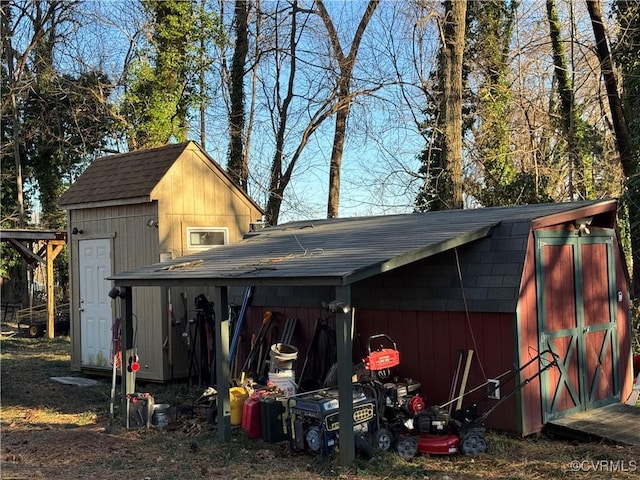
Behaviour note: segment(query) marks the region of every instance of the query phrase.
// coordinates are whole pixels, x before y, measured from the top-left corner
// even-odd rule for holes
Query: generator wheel
[[[487,444],[486,440],[482,434],[474,433],[468,433],[461,438],[460,443],[460,450],[462,454],[467,455],[478,455],[486,453],[487,449]]]
[[[409,436],[405,436],[400,438],[397,442],[395,447],[398,454],[405,460],[411,460],[416,455],[417,451],[417,443],[415,439]]]
[[[36,325],[38,324],[34,325],[30,325],[28,329],[28,333],[31,338],[36,338],[41,337],[44,333],[44,327],[41,325]]]
[[[381,428],[375,432],[373,442],[374,448],[384,451],[388,451],[392,446],[393,442],[393,438],[392,434],[386,428]]]

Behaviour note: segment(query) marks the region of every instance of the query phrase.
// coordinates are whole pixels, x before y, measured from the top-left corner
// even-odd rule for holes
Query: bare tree
[[[16,180],[16,197],[18,226],[25,226],[25,217],[23,185],[22,165],[20,151],[20,144],[18,140],[20,137],[20,124],[18,111],[17,92],[17,82],[14,76],[14,50],[11,42],[12,34],[11,8],[8,1],[3,0],[0,8],[1,22],[1,29],[3,40],[2,46],[3,50],[2,58],[6,61],[7,74],[10,105],[2,104],[2,115],[4,118],[6,109],[10,108],[11,113],[12,134],[13,138],[12,143],[12,148],[14,160]]]
[[[334,136],[331,155],[329,177],[329,188],[327,212],[327,218],[338,217],[340,189],[340,177],[342,165],[342,158],[347,127],[347,120],[351,106],[352,98],[350,92],[352,80],[352,75],[361,42],[368,24],[379,3],[379,0],[370,0],[355,32],[349,51],[346,55],[340,43],[339,37],[330,15],[325,6],[323,0],[315,0],[318,12],[327,30],[333,53],[338,63],[339,72],[336,84],[338,107],[336,113]]]
[[[250,3],[246,0],[236,0],[234,12],[235,36],[235,47],[232,59],[230,90],[230,112],[229,116],[230,136],[230,142],[227,168],[232,178],[243,190],[247,191],[248,165],[245,157],[244,148],[245,122],[245,95],[244,91],[245,65],[249,49],[248,26]]]

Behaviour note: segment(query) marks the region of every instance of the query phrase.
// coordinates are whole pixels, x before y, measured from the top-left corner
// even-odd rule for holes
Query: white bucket
[[[286,396],[295,395],[297,387],[295,383],[294,370],[285,370],[278,372],[269,372],[269,381],[281,390],[283,391]]]
[[[293,362],[297,360],[298,350],[295,346],[281,343],[276,343],[271,346],[270,359],[271,359],[270,366],[270,371],[274,372],[290,370],[293,368]]]

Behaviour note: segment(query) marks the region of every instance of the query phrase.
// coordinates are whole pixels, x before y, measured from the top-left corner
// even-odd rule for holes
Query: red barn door
[[[536,284],[538,312],[539,344],[540,351],[549,349],[559,356],[559,366],[545,371],[541,378],[541,385],[543,422],[618,401],[620,397],[620,386],[617,372],[618,352],[616,329],[616,291],[614,265],[613,234],[608,231],[581,236],[556,232],[536,232]]]

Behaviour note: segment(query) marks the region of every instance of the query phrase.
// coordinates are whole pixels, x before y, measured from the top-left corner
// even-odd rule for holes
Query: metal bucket
[[[163,428],[169,425],[170,421],[170,404],[164,403],[159,404],[155,404],[154,406],[152,418],[152,426],[159,428]]]

